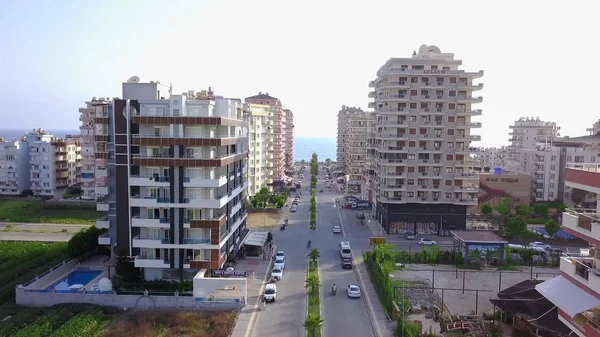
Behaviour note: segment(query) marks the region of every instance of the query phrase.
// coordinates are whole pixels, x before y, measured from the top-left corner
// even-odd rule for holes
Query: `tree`
[[[320,258],[320,254],[318,250],[319,249],[312,249],[308,255],[308,256],[311,260],[311,261],[316,263],[316,261]]]
[[[517,237],[521,236],[523,234],[527,231],[527,222],[523,217],[519,216],[514,216],[509,219],[507,225],[507,230],[512,236]]]
[[[533,209],[528,205],[521,205],[517,207],[517,214],[521,216],[526,217],[532,214],[533,213]]]
[[[549,209],[547,204],[543,203],[536,203],[533,208],[535,213],[540,216],[545,218],[546,217],[548,216]]]
[[[321,318],[320,314],[314,313],[308,313],[306,317],[305,321],[303,325],[305,327],[306,331],[310,333],[311,335],[315,335],[319,329],[323,326],[324,322],[325,321]]]
[[[273,240],[273,234],[270,232],[268,232],[267,237],[266,243],[267,241],[267,243],[271,243]]]
[[[547,219],[544,224],[544,227],[549,236],[552,237],[561,229],[560,225],[552,219]]]
[[[506,204],[502,202],[498,204],[495,209],[502,217],[502,224],[504,225],[506,224],[506,220],[508,216],[510,213],[510,207]]]
[[[325,162],[327,165],[331,164],[332,160],[329,158],[328,157],[325,161]]]
[[[317,288],[321,285],[318,276],[314,274],[310,274],[312,275],[308,275],[305,281],[306,284],[306,288],[313,289]]]
[[[136,268],[133,261],[128,257],[126,252],[120,252],[116,259],[116,266],[115,270],[117,275],[122,281],[127,282],[138,282],[141,278],[141,273],[140,268]]]
[[[493,208],[492,207],[489,203],[484,203],[480,208],[481,213],[486,216],[488,216],[493,212]]]

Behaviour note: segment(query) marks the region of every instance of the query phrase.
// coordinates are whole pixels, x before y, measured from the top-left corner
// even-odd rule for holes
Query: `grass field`
[[[96,219],[102,216],[103,214],[94,210],[84,209],[55,209],[45,206],[43,202],[39,201],[27,201],[5,200],[0,200],[0,222],[6,222],[43,223],[66,224],[94,224]]]
[[[219,337],[229,336],[235,324],[237,313],[231,312],[221,312],[214,314],[203,312],[130,312],[124,313],[118,310],[90,305],[61,305],[49,308],[25,308],[14,305],[15,287],[43,273],[67,257],[66,243],[10,242],[0,242],[0,337],[115,337],[119,336],[136,337],[165,337],[169,336],[196,337],[212,336]]]

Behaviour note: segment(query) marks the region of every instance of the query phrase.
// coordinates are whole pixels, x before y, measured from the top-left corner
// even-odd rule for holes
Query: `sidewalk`
[[[267,282],[266,279],[272,267],[273,259],[269,257],[265,260],[260,257],[250,257],[238,261],[235,267],[236,271],[247,271],[249,275],[247,281],[247,292],[248,296],[245,307],[242,308],[239,314],[231,337],[251,337],[251,332],[256,321],[256,317],[259,313],[259,303],[260,295],[264,290],[264,286]],[[277,246],[273,245],[273,252],[276,252]]]
[[[376,331],[376,337],[393,337],[394,335],[393,330],[395,325],[393,321],[388,320],[387,316],[379,300],[376,292],[368,274],[367,268],[363,260],[363,251],[354,249],[352,253],[354,261],[354,270],[362,290],[362,293],[367,304],[367,309],[375,331]]]

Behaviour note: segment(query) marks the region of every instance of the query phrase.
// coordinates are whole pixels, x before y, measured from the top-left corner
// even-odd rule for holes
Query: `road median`
[[[310,260],[309,261],[306,283],[307,293],[307,315],[304,324],[307,333],[306,337],[322,337],[322,327],[324,322],[321,315],[320,290],[320,286],[321,288],[318,266],[318,261],[319,253],[317,249],[313,249],[309,255]]]

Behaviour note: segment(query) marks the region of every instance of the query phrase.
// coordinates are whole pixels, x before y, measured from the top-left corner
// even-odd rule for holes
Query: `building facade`
[[[272,186],[272,169],[268,168],[270,163],[272,166],[273,153],[269,152],[273,150],[272,142],[273,136],[273,121],[271,117],[270,107],[266,105],[248,103],[245,108],[247,114],[249,126],[249,146],[248,169],[248,195],[252,198],[262,187]]]
[[[479,204],[469,210],[469,214],[478,214],[480,210],[480,206],[487,203],[495,207],[507,197],[513,199],[515,206],[524,205],[530,206],[531,200],[531,176],[527,174],[516,174],[508,172],[498,171],[500,172],[482,173],[479,174],[479,191],[478,200]]]
[[[4,139],[0,138],[0,195],[18,196],[25,190],[29,189],[29,160],[26,143],[16,140],[5,141]]]
[[[521,150],[526,149],[532,150],[537,149],[540,144],[547,144],[551,145],[556,138],[560,135],[559,132],[560,128],[553,122],[543,121],[538,118],[533,118],[521,117],[510,126],[509,139],[510,144],[507,149],[504,168],[511,171],[517,172],[522,171],[521,167]]]
[[[262,92],[257,95],[245,98],[245,102],[249,104],[269,105],[269,111],[273,124],[272,126],[273,130],[272,145],[269,153],[271,156],[268,168],[272,171],[271,179],[273,182],[273,189],[282,188],[285,186],[286,154],[287,151],[286,146],[285,121],[285,114],[282,102],[278,99]]]
[[[491,147],[487,148],[480,147],[476,148],[473,158],[477,166],[481,168],[481,171],[485,171],[486,168],[492,170],[495,168],[500,168],[504,167],[506,156],[507,151],[504,146],[500,148]]]
[[[473,81],[483,76],[483,71],[471,72],[458,69],[463,62],[455,59],[452,53],[442,53],[438,47],[424,45],[410,58],[392,58],[378,70],[376,79],[368,85],[375,89],[368,95],[375,100],[368,105],[375,109],[375,149],[377,192],[377,205],[376,216],[386,231],[391,234],[410,232],[421,234],[431,234],[450,235],[450,230],[465,229],[467,208],[477,204],[478,177],[472,170],[472,142],[480,140],[480,136],[472,133],[471,129],[481,127],[481,123],[473,121],[472,117],[482,115],[481,110],[475,110],[473,105],[482,101],[482,97],[472,96],[475,92],[484,86]]]
[[[285,165],[286,169],[290,169],[294,166],[295,158],[294,128],[294,116],[293,112],[289,109],[284,109],[285,117],[284,140],[285,138]]]
[[[140,83],[138,77],[132,77],[127,83],[123,83],[123,99],[114,99],[108,110],[108,125],[103,125],[109,147],[107,198],[98,204],[107,205],[109,230],[107,235],[99,238],[99,243],[111,245],[114,254],[125,254],[134,258],[135,266],[142,268],[146,280],[173,278],[180,274],[193,275],[200,269],[220,269],[226,261],[237,253],[244,238],[247,214],[245,203],[247,185],[248,125],[244,120],[241,100],[217,96],[210,90],[174,95],[161,94],[158,82]]]
[[[576,334],[581,337],[596,337],[600,335],[600,282],[600,233],[600,202],[597,202],[593,209],[567,209],[562,216],[562,230],[590,243],[589,254],[583,254],[579,257],[564,255],[560,258],[560,275],[550,280],[537,285],[536,289],[549,300],[558,307],[558,318]],[[565,169],[565,185],[570,188],[577,189],[600,196],[600,165],[595,163],[579,163],[577,164],[569,164]]]
[[[351,194],[362,195],[363,175],[363,170],[365,165],[367,152],[367,145],[368,125],[374,120],[374,113],[361,112],[348,119],[346,128],[347,132],[347,137],[345,137],[345,165],[344,169],[348,176],[346,184],[346,191]]]
[[[81,198],[84,200],[96,200],[96,182],[101,186],[106,186],[106,169],[108,162],[107,141],[103,139],[107,137],[108,113],[109,106],[113,103],[108,98],[102,97],[98,98],[94,97],[89,101],[85,102],[86,107],[79,109],[80,115],[79,119],[81,122],[80,128],[81,160],[81,173],[80,178]],[[96,141],[96,129],[100,130]]]
[[[348,173],[347,162],[347,150],[348,128],[349,126],[348,121],[354,116],[365,113],[362,109],[355,107],[351,107],[343,105],[337,116],[337,138],[336,159],[337,167],[342,170],[346,173]]]

